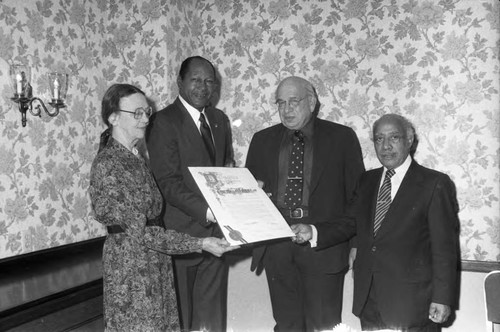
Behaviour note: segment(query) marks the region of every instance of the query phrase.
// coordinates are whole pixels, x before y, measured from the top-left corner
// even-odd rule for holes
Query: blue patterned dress
[[[97,156],[92,164],[89,190],[96,220],[107,226],[118,225],[125,229],[124,233],[108,234],[103,249],[104,306],[105,331],[180,331],[173,277],[171,259],[167,254],[181,254],[201,251],[202,240],[185,234],[155,226],[146,226],[146,220],[159,217],[162,207],[162,197],[150,171],[142,158],[133,154],[110,136],[108,143]]]

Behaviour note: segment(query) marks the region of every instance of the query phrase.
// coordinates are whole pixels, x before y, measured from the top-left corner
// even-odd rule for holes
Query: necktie
[[[210,128],[207,122],[206,121],[204,114],[200,112],[200,116],[199,120],[201,125],[200,126],[201,135],[205,145],[210,157],[212,165],[215,165],[215,149]]]
[[[304,143],[304,137],[302,131],[294,131],[293,142],[289,162],[288,175],[285,194],[285,203],[288,208],[293,209],[301,205],[302,201],[303,177],[303,169]]]
[[[395,173],[394,169],[389,169],[386,173],[383,183],[378,193],[376,210],[374,224],[374,235],[375,237],[387,212],[390,206],[391,202],[391,178]]]

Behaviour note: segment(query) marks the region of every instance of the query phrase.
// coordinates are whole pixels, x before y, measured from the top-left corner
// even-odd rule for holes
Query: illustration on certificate
[[[292,237],[295,235],[267,195],[259,186],[252,174],[245,168],[205,167],[189,167],[190,171],[216,218],[228,242],[239,245],[285,237]]]

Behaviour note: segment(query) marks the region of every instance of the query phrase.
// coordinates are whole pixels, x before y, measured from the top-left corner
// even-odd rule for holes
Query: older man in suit
[[[354,202],[346,216],[335,221],[315,225],[315,231],[311,226],[303,224],[292,226],[297,235],[297,242],[311,240],[314,247],[317,240],[317,251],[345,240],[356,234],[357,256],[354,265],[354,290],[353,313],[359,317],[363,330],[398,329],[405,331],[439,331],[438,324],[446,321],[457,300],[458,260],[458,207],[454,185],[447,175],[421,166],[412,158],[417,142],[414,128],[408,120],[400,115],[388,114],[375,121],[373,128],[373,139],[377,156],[384,167],[368,171],[361,177]]]
[[[170,105],[152,116],[147,136],[147,142],[151,167],[166,202],[164,217],[166,227],[198,237],[216,236],[223,237],[214,217],[188,169],[189,166],[234,166],[231,132],[229,118],[221,111],[209,105],[216,87],[216,70],[209,61],[197,55],[186,59],[181,65],[177,81],[179,92],[178,98]],[[226,300],[228,267],[223,259],[204,253],[190,255],[174,256],[174,264],[182,326],[184,330],[224,331],[226,323]]]
[[[358,177],[364,170],[360,146],[356,135],[351,128],[317,118],[319,104],[317,96],[311,83],[301,77],[287,77],[279,85],[276,92],[276,103],[281,123],[256,133],[253,137],[249,148],[246,165],[256,178],[264,183],[263,187],[289,224],[302,223],[317,223],[327,221],[343,214],[346,204],[352,197]],[[316,331],[330,329],[341,321],[341,313],[344,275],[347,269],[349,246],[347,242],[329,248],[320,252],[312,249],[307,245],[295,245],[289,238],[265,243],[253,250],[252,270],[264,266],[269,286],[273,315],[276,322],[275,331]]]

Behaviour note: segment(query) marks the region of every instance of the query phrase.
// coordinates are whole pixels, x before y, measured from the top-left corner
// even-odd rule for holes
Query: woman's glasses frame
[[[143,115],[146,115],[147,119],[148,118],[152,115],[153,111],[151,106],[149,106],[146,108],[145,109],[140,107],[133,111],[120,110],[118,111],[123,112],[133,114],[135,119],[137,120],[141,119]]]

